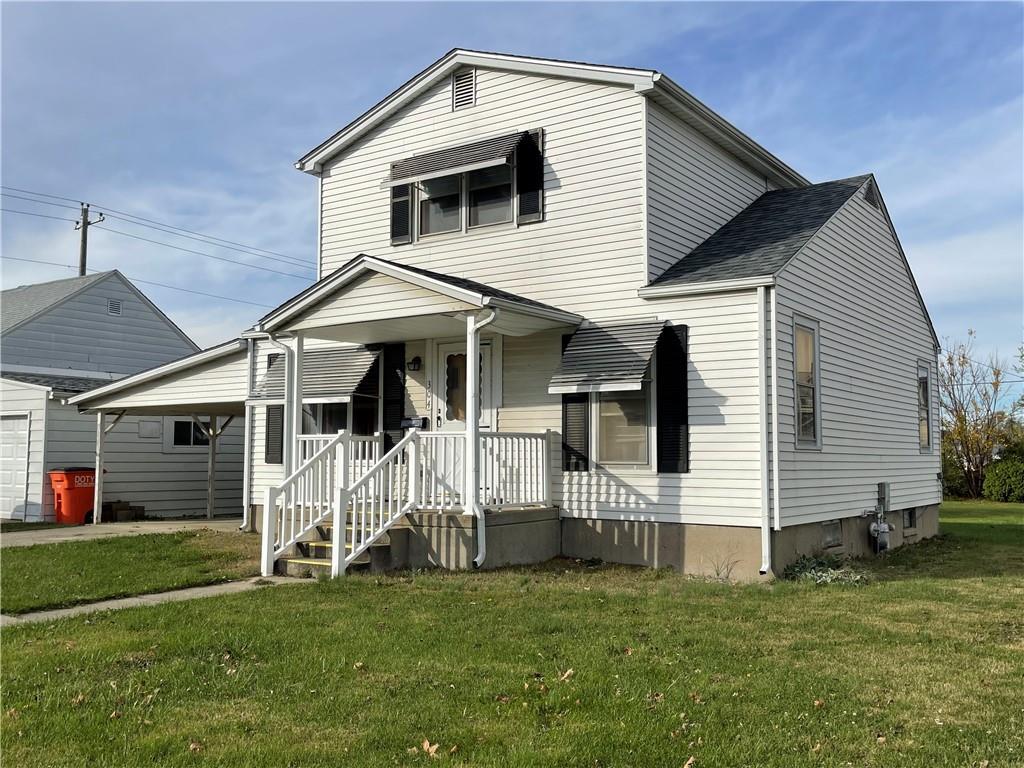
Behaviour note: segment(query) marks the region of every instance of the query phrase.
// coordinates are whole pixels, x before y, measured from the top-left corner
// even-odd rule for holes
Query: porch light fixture
[[[416,356],[407,362],[407,367],[408,371],[413,372],[421,370],[422,361],[419,356]]]

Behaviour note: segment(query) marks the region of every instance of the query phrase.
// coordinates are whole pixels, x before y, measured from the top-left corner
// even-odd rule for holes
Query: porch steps
[[[331,554],[333,547],[333,524],[328,522],[315,527],[312,532],[319,538],[302,541],[295,543],[296,554],[280,558],[275,562],[275,572],[280,575],[304,578],[325,576],[329,577],[331,573]],[[350,564],[349,569],[360,570],[370,568],[376,558],[371,550],[379,550],[389,549],[391,545],[390,533],[385,533],[370,545],[370,550],[363,553]],[[350,533],[353,527],[349,524],[345,530]],[[395,526],[404,524],[404,520]]]

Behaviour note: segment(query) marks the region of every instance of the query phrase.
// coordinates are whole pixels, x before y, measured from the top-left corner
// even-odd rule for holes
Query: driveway
[[[69,526],[10,532],[0,534],[0,547],[4,548],[96,539],[157,533],[167,533],[203,529],[228,532],[238,530],[241,523],[241,517],[230,518],[173,520],[152,520],[118,523],[102,523],[98,525]]]

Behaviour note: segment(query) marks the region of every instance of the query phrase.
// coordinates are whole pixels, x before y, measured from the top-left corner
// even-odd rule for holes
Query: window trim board
[[[805,315],[794,313],[792,319],[791,336],[792,342],[792,362],[791,371],[793,391],[793,407],[794,449],[800,451],[822,451],[824,443],[822,434],[821,359],[820,322]],[[800,417],[800,404],[797,365],[797,336],[798,328],[810,331],[813,335],[814,373],[815,441],[801,440],[799,431]]]

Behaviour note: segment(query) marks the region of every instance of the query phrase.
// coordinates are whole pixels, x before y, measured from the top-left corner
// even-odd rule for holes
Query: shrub
[[[1024,458],[1012,455],[992,464],[987,470],[983,487],[983,494],[986,499],[994,501],[1024,503]]]
[[[818,585],[833,584],[845,584],[862,585],[867,583],[869,577],[864,571],[854,568],[835,555],[820,554],[815,556],[803,555],[785,569],[783,573],[783,579],[798,581],[810,581]]]

